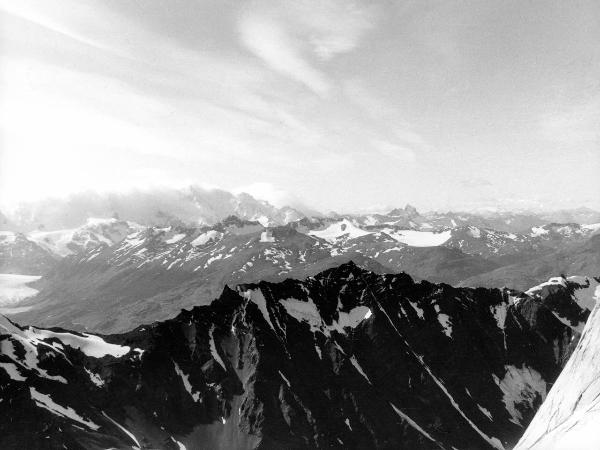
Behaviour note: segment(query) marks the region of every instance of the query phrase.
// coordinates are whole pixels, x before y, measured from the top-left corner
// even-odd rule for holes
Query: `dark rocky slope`
[[[183,312],[173,319],[139,327],[125,334],[100,337],[61,330],[18,326],[4,318],[0,324],[0,447],[4,449],[40,448],[97,449],[115,448],[190,449],[311,449],[315,448],[396,449],[464,449],[509,448],[517,441],[559,373],[578,337],[579,321],[588,314],[578,303],[573,286],[559,283],[551,289],[553,302],[546,302],[547,289],[536,289],[528,295],[505,290],[456,288],[425,282],[416,283],[407,275],[378,275],[349,263],[304,280],[242,285],[236,291],[227,288],[215,302]]]

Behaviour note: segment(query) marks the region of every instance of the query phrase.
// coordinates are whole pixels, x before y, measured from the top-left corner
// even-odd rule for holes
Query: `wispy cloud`
[[[333,81],[321,70],[317,68],[317,60],[328,60],[339,54],[350,52],[356,47],[363,36],[373,25],[375,15],[372,8],[361,7],[349,1],[325,0],[321,1],[256,2],[242,14],[238,25],[241,43],[274,70],[301,83],[319,95],[324,96],[332,89]]]
[[[284,28],[271,19],[249,14],[240,21],[240,36],[245,46],[257,56],[265,61],[272,69],[300,82],[319,95],[326,95],[331,87],[331,83],[325,75],[311,65],[304,57]]]
[[[31,22],[40,26],[86,45],[99,49],[112,51],[115,50],[101,42],[75,30],[71,27],[65,26],[61,21],[60,16],[64,17],[64,11],[55,3],[51,1],[40,3],[34,6],[29,1],[13,2],[3,0],[0,3],[0,12],[6,14],[10,14],[23,20]],[[94,11],[82,2],[71,6],[69,13],[70,17],[77,15],[88,15]]]

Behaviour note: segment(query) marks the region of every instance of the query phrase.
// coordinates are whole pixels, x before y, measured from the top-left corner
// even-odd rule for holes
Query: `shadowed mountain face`
[[[236,290],[227,289],[212,303],[181,312],[177,317],[118,335],[97,336],[56,329],[21,327],[5,319],[0,324],[0,402],[6,412],[0,416],[0,442],[3,449],[36,448],[103,449],[109,448],[304,449],[324,448],[491,449],[509,448],[516,442],[538,408],[578,339],[581,323],[589,314],[580,294],[591,284],[574,286],[564,279],[534,288],[527,294],[505,290],[457,288],[425,282],[415,283],[407,274],[379,275],[348,263],[304,280],[240,285]]]

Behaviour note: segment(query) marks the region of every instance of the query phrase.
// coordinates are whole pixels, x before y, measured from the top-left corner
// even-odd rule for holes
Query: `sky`
[[[298,201],[322,211],[352,212],[410,203],[422,209],[537,208],[600,207],[600,1],[471,1],[233,0],[0,0],[0,206],[86,190],[111,191],[191,184],[253,194],[279,205]]]

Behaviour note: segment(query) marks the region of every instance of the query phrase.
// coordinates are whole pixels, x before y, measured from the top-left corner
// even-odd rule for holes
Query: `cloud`
[[[320,96],[325,96],[332,88],[332,81],[323,71],[316,68],[315,58],[324,61],[332,59],[334,56],[352,51],[358,44],[360,40],[373,25],[375,17],[373,8],[360,7],[352,2],[334,0],[308,1],[258,2],[242,14],[238,26],[241,41],[246,48],[261,59],[272,69],[301,83]]]
[[[265,200],[274,205],[280,207],[288,205],[293,198],[293,196],[288,191],[278,188],[272,184],[267,182],[258,182],[233,189],[233,194],[247,193],[258,199]]]
[[[317,94],[323,96],[331,89],[330,82],[325,75],[310,65],[302,56],[300,51],[291,38],[282,27],[270,19],[252,15],[246,15],[241,21],[239,27],[240,36],[243,43],[250,51],[263,60],[274,70],[300,82]]]
[[[86,45],[102,50],[113,51],[112,48],[97,40],[91,39],[87,36],[63,25],[60,20],[55,19],[56,15],[60,16],[62,9],[57,5],[50,1],[36,4],[36,7],[32,7],[27,1],[13,2],[6,2],[4,1],[0,3],[0,11],[30,22],[40,26]],[[80,14],[86,10],[86,6],[81,3],[76,5],[72,4],[67,8],[71,14],[75,11]],[[93,11],[87,10],[88,15]]]
[[[322,60],[328,60],[339,54],[347,53],[355,49],[360,41],[373,26],[378,16],[378,12],[374,6],[359,5],[349,0],[331,0],[309,1],[300,1],[290,2],[291,10],[291,17],[295,18],[308,36],[308,40],[314,53]]]

